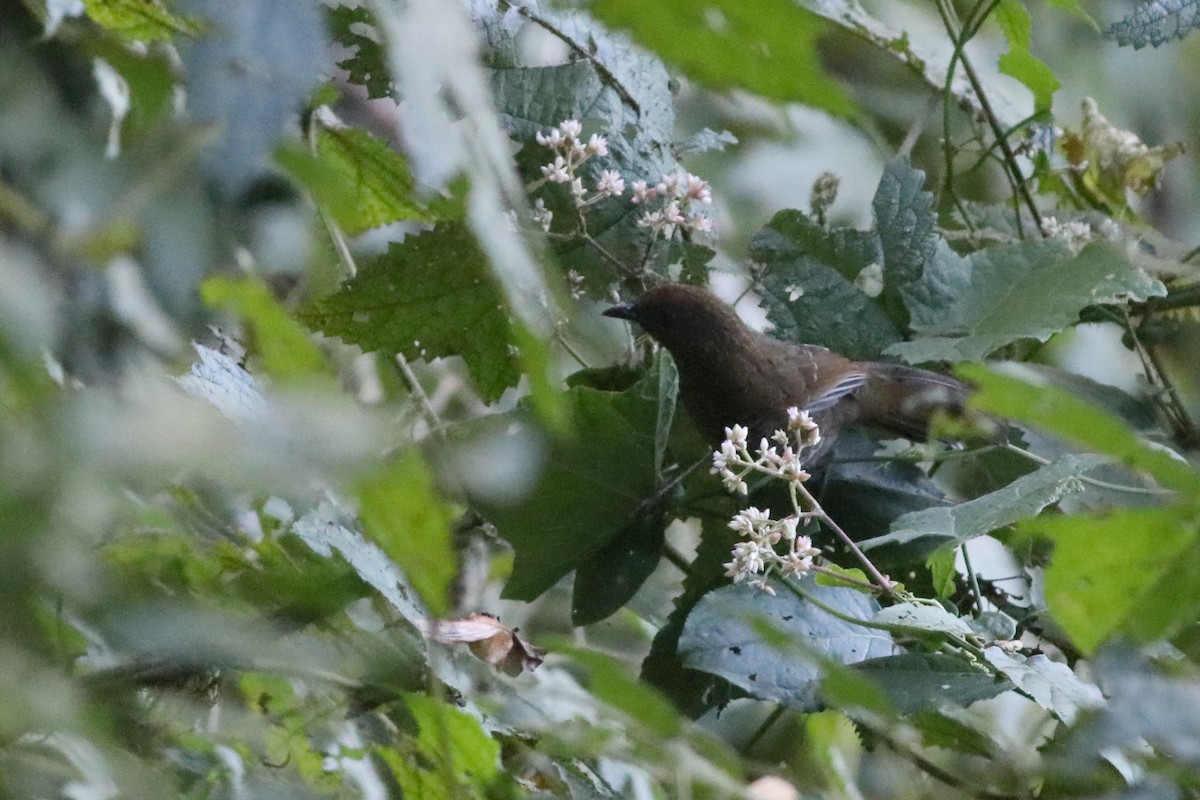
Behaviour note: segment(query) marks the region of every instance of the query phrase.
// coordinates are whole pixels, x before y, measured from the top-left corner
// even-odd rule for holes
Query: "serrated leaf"
[[[1157,0],[1136,6],[1130,14],[1122,20],[1111,25],[1104,34],[1105,38],[1116,40],[1121,46],[1133,46],[1136,50],[1149,45],[1157,47],[1170,40],[1182,38],[1200,25],[1200,2],[1196,0]]]
[[[1011,688],[1011,684],[968,662],[964,658],[942,654],[920,653],[907,653],[893,656],[869,659],[853,666],[853,671],[869,678],[879,686],[900,713],[909,714],[940,708],[946,705],[967,706],[976,701],[993,697]]]
[[[780,212],[767,227],[755,234],[750,244],[750,257],[764,268],[761,283],[764,303],[770,320],[775,326],[773,335],[784,340],[823,345],[853,358],[866,359],[878,356],[884,349],[901,338],[900,331],[879,305],[865,295],[843,274],[813,255],[810,244],[811,224],[796,212]],[[856,247],[848,256],[860,260],[865,252]]]
[[[628,30],[637,40],[700,83],[719,90],[739,88],[773,100],[804,103],[843,117],[858,116],[858,109],[838,84],[825,73],[818,57],[817,43],[828,27],[820,16],[786,0],[723,0],[703,6],[675,0],[647,4],[631,0],[603,0],[592,7],[595,14],[608,24]]]
[[[1052,661],[1043,654],[1027,656],[1020,654],[1011,654],[998,647],[989,647],[984,650],[986,660],[1005,675],[1021,690],[1068,725],[1073,725],[1079,712],[1100,707],[1106,702],[1098,686],[1081,680],[1066,664]]]
[[[958,373],[977,387],[970,402],[972,406],[1012,421],[1035,426],[1074,443],[1113,457],[1131,468],[1146,472],[1166,487],[1186,492],[1193,497],[1200,496],[1200,474],[1185,461],[1164,449],[1153,447],[1139,438],[1122,420],[1056,387],[1032,384],[974,365],[962,365]]]
[[[362,523],[365,531],[404,572],[419,595],[434,615],[444,615],[449,609],[449,587],[457,570],[457,558],[451,539],[451,524],[456,515],[455,509],[439,496],[425,461],[417,451],[409,449],[379,473],[362,482],[357,489]]]
[[[367,7],[360,6],[354,7],[340,5],[327,10],[331,37],[339,44],[356,49],[355,54],[339,62],[337,66],[347,71],[350,81],[366,88],[370,99],[390,96],[392,80],[387,68],[381,37],[375,26],[374,16]],[[370,30],[370,36],[363,30]]]
[[[89,18],[106,29],[125,39],[135,41],[152,41],[169,40],[176,34],[197,34],[202,26],[194,19],[172,13],[161,0],[84,0],[84,8]]]
[[[777,702],[792,708],[811,710],[819,706],[818,692],[823,660],[846,665],[894,653],[895,646],[888,634],[848,622],[833,616],[779,585],[775,595],[739,584],[710,592],[694,607],[685,624],[678,648],[685,666],[717,675],[758,698]],[[818,586],[809,575],[800,584],[806,594],[850,617],[867,620],[879,609],[874,599],[851,589]]]
[[[201,297],[209,307],[227,309],[237,314],[248,324],[253,344],[261,356],[266,372],[276,379],[287,381],[328,374],[328,366],[322,353],[310,339],[310,334],[285,311],[266,286],[252,276],[238,279],[215,276],[205,280],[200,289]]]
[[[1166,636],[1200,616],[1200,528],[1194,515],[1180,508],[1124,509],[1098,517],[1057,517],[1028,520],[1018,526],[1019,533],[1050,538],[1055,544],[1054,554],[1045,576],[1045,594],[1049,611],[1083,653],[1090,654],[1116,632],[1144,642]]]
[[[517,362],[509,349],[510,327],[500,291],[496,288],[484,256],[469,231],[462,225],[446,224],[391,245],[386,254],[360,265],[359,274],[347,281],[339,292],[314,303],[299,314],[313,328],[361,346],[364,350],[403,354],[410,359],[427,359],[456,355],[462,356],[482,398],[491,403],[520,378]]]
[[[403,157],[384,142],[357,128],[321,126],[317,134],[317,157],[315,165],[307,154],[294,151],[281,151],[275,155],[288,172],[303,184],[332,216],[345,233],[355,236],[375,227],[403,220],[432,221],[436,215],[428,205],[417,198],[415,182]]]
[[[896,520],[887,534],[861,543],[866,550],[891,545],[907,546],[919,540],[923,552],[956,547],[970,540],[1036,515],[1049,505],[1082,488],[1078,478],[1103,462],[1101,457],[1089,455],[1064,455],[1053,463],[1019,478],[1007,486],[978,498],[955,505],[935,507],[908,513]]]
[[[912,363],[940,360],[959,361],[980,360],[999,347],[1025,338],[1044,341],[1076,320],[1080,310],[1090,305],[1138,300],[1165,294],[1165,286],[1131,263],[1119,248],[1107,242],[1093,242],[1073,257],[1065,241],[1050,239],[990,248],[963,258],[942,244],[920,280],[903,289],[912,327],[922,338],[889,346],[885,352],[899,356]]]
[[[912,167],[907,157],[892,160],[886,165],[872,203],[876,226],[882,254],[885,290],[894,291],[920,278],[926,263],[932,259],[937,248],[938,237],[935,231],[936,215],[933,209],[933,195],[924,189],[925,173]]]

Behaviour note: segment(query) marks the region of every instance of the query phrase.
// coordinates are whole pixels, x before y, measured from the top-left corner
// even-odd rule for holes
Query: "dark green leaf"
[[[925,173],[912,167],[907,157],[889,161],[885,168],[872,203],[878,237],[882,253],[884,285],[886,291],[894,292],[920,278],[927,263],[933,258],[938,245],[938,237],[935,231],[936,215],[933,210],[933,196],[924,190]]]
[[[380,98],[390,96],[392,83],[386,62],[386,57],[379,33],[375,26],[374,16],[367,7],[340,5],[327,10],[331,36],[338,44],[356,49],[355,54],[341,61],[337,65],[348,72],[350,81],[365,87],[369,98]],[[374,29],[375,35],[371,36],[359,31],[356,27]]]
[[[853,666],[853,671],[869,678],[879,686],[900,713],[911,714],[933,710],[946,706],[966,706],[977,701],[993,697],[1012,688],[1009,682],[960,657],[942,654],[910,653],[867,660]]]
[[[956,547],[974,538],[1037,515],[1048,505],[1083,487],[1078,478],[1104,461],[1100,457],[1087,455],[1065,455],[1053,463],[1022,477],[1005,487],[970,501],[951,506],[941,506],[908,513],[896,520],[886,535],[863,542],[864,549],[895,545],[907,545],[918,540],[924,540],[920,549],[925,552],[945,547]]]
[[[403,354],[410,359],[429,359],[454,355],[462,356],[484,401],[494,401],[521,376],[510,348],[510,327],[501,294],[494,284],[485,257],[465,226],[446,224],[391,245],[386,254],[361,265],[358,275],[345,283],[339,292],[316,302],[302,312],[301,317],[315,329],[361,346],[364,350]]]
[[[851,357],[864,359],[876,357],[886,348],[902,338],[899,330],[880,307],[840,273],[809,253],[796,232],[806,228],[797,224],[795,212],[781,212],[767,227],[755,234],[750,247],[750,257],[763,267],[763,300],[775,329],[773,335],[784,340],[823,345]]]
[[[679,642],[679,652],[686,667],[716,674],[758,698],[778,702],[790,707],[811,710],[818,706],[818,687],[824,659],[847,665],[894,653],[895,646],[888,634],[836,618],[780,585],[775,596],[741,584],[709,593],[691,610]],[[878,604],[871,598],[852,589],[817,586],[810,576],[801,582],[804,593],[845,615],[867,621],[878,611]]]
[[[980,360],[999,347],[1023,339],[1046,340],[1075,321],[1084,306],[1144,299],[1165,294],[1165,287],[1133,264],[1116,245],[1104,242],[1091,243],[1074,257],[1065,241],[1050,239],[989,248],[964,259],[943,244],[919,280],[904,290],[912,327],[922,338],[892,345],[887,351],[912,363],[941,360],[956,361]]]
[[[588,625],[605,619],[626,604],[654,571],[661,559],[665,528],[662,518],[639,516],[617,535],[607,546],[584,561],[577,567],[572,597],[571,620],[575,626]]]
[[[657,414],[657,376],[650,387],[645,380],[621,394],[580,387],[568,390],[564,397],[574,424],[571,433],[549,443],[549,451],[532,488],[518,501],[477,496],[474,502],[514,547],[515,563],[504,596],[531,601],[575,568],[595,558],[622,535],[654,537],[649,521],[642,520],[643,500],[654,492],[654,433]],[[512,437],[532,422],[525,408],[508,414],[482,421],[482,425]],[[646,555],[640,547],[626,548],[633,574]]]

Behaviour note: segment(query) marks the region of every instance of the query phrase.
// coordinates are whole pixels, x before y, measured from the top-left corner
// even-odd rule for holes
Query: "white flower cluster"
[[[578,120],[568,119],[551,129],[549,135],[538,132],[535,136],[536,142],[554,152],[554,160],[540,167],[543,177],[548,182],[569,185],[572,197],[577,208],[583,208],[605,198],[619,196],[625,192],[625,183],[619,172],[612,170],[603,170],[597,179],[594,191],[590,196],[578,172],[580,166],[591,158],[608,156],[608,138],[598,134],[592,134],[585,143],[582,139],[582,125]],[[543,200],[535,201],[534,220],[548,232],[553,213],[545,208]]]
[[[797,506],[794,514],[779,520],[772,520],[769,512],[752,507],[738,513],[728,525],[744,539],[733,548],[731,561],[725,564],[727,576],[738,582],[749,578],[752,586],[771,592],[767,579],[774,570],[786,576],[801,577],[812,568],[812,560],[819,552],[808,537],[797,534],[797,527],[820,513],[801,511]],[[803,468],[800,453],[820,442],[820,431],[808,413],[793,407],[788,410],[788,430],[775,432],[771,439],[762,439],[755,455],[750,454],[747,442],[748,430],[739,424],[725,429],[726,437],[719,450],[714,451],[712,473],[720,475],[726,490],[746,495],[749,491],[744,478],[751,473],[759,473],[782,479],[794,487],[811,477]],[[781,541],[788,544],[782,555],[774,549]]]
[[[801,577],[811,570],[814,558],[820,551],[812,546],[811,538],[797,533],[801,515],[795,514],[776,521],[771,519],[770,512],[751,507],[736,514],[728,525],[744,539],[734,546],[731,560],[725,564],[727,577],[732,577],[735,583],[750,579],[749,585],[773,593],[766,580],[776,570],[785,577]],[[788,543],[782,555],[775,550],[780,541]]]
[[[1120,238],[1120,231],[1115,222],[1107,218],[1102,222],[1098,228],[1086,221],[1078,220],[1059,221],[1055,216],[1044,216],[1042,220],[1043,228],[1048,236],[1064,240],[1074,253],[1078,253],[1088,242],[1099,239],[1115,240]]]
[[[720,476],[727,491],[743,494],[749,493],[744,477],[753,472],[770,475],[791,482],[803,482],[810,477],[802,466],[799,452],[820,442],[819,428],[806,411],[793,407],[788,409],[788,431],[775,431],[771,439],[762,439],[754,457],[750,454],[747,441],[748,429],[740,425],[725,429],[726,437],[719,450],[714,451],[712,473]],[[796,447],[792,447],[790,433],[795,435]]]
[[[655,199],[660,202],[661,208],[654,210],[647,209],[638,220],[638,225],[669,234],[676,228],[697,233],[712,233],[712,219],[700,211],[701,207],[712,205],[711,187],[708,182],[690,173],[665,175],[655,186],[650,186],[644,181],[636,181],[632,184],[633,204],[646,205]]]

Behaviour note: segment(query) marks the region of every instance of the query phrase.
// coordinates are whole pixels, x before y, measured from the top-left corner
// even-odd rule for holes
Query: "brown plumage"
[[[854,361],[821,346],[784,342],[751,330],[729,306],[704,289],[671,283],[651,289],[632,301],[605,310],[604,315],[634,321],[672,354],[680,373],[680,394],[684,406],[704,436],[715,444],[724,438],[724,429],[736,423],[749,427],[752,443],[786,427],[788,407],[810,411],[822,432],[822,445],[809,455],[810,463],[825,455],[842,427],[853,423],[876,426],[914,440],[925,440],[933,413],[939,409],[961,412],[970,389],[964,383],[937,373],[893,363]]]

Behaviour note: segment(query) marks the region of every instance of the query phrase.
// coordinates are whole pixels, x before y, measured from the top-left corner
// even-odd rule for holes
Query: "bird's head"
[[[665,284],[649,290],[631,301],[614,306],[602,312],[606,316],[635,322],[657,341],[677,357],[693,352],[707,351],[717,344],[727,345],[743,341],[750,336],[749,330],[730,306],[702,288],[681,284]]]

